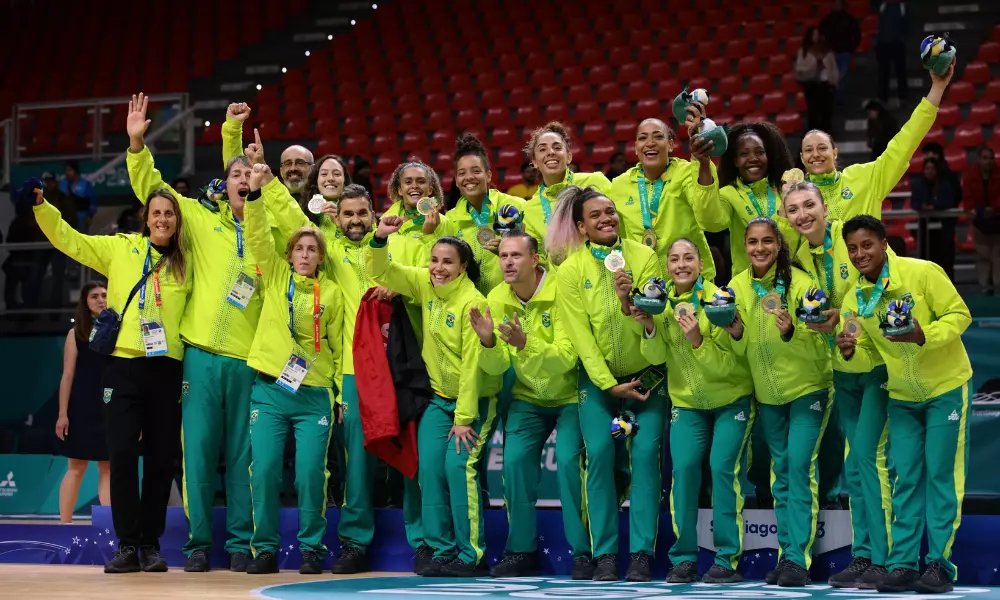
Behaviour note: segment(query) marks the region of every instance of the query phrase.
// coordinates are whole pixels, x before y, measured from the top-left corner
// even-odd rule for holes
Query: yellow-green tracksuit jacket
[[[436,241],[442,237],[457,236],[459,230],[448,214],[441,214],[439,223],[434,232],[426,235],[422,229],[422,223],[418,225],[419,215],[406,220],[400,230],[392,235],[407,237],[420,242],[426,251],[413,257],[416,259],[424,258],[424,262],[406,262],[410,256],[397,256],[396,260],[401,264],[420,267],[426,266],[429,262],[431,250]],[[414,216],[411,212],[408,216],[402,202],[395,202],[385,211],[383,216],[387,215],[398,216],[405,218]]]
[[[562,182],[547,188],[542,184],[525,204],[524,228],[526,232],[537,239],[544,264],[549,264],[548,256],[544,249],[544,243],[549,221],[557,206],[557,195],[568,185],[572,185],[585,188],[593,188],[608,196],[611,191],[611,183],[602,172],[586,173],[573,173],[567,170]],[[547,217],[543,207],[546,202],[552,211]]]
[[[498,256],[490,251],[483,249],[476,236],[479,228],[475,223],[470,212],[470,206],[466,198],[462,197],[458,201],[453,209],[449,211],[447,216],[454,224],[457,230],[456,235],[468,243],[473,251],[474,259],[479,263],[481,275],[475,286],[484,296],[488,296],[492,289],[503,282],[503,278]],[[497,213],[501,206],[507,204],[512,205],[523,213],[526,202],[522,199],[505,194],[495,189],[489,189],[488,200],[483,200],[488,212],[485,225],[492,228],[496,220]]]
[[[746,254],[744,240],[746,227],[749,221],[760,216],[775,218],[781,206],[779,190],[769,185],[766,177],[748,186],[739,177],[735,182],[729,185],[719,187],[719,202],[704,204],[698,221],[709,231],[719,231],[729,228],[732,264],[732,273],[739,273],[749,268],[750,264]]]

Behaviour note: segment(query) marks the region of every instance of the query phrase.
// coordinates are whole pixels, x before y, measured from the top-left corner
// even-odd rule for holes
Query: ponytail
[[[465,265],[468,278],[474,283],[478,283],[480,276],[480,266],[476,261],[472,250],[468,243],[456,237],[450,236],[446,236],[437,240],[434,245],[448,245],[454,247],[459,256],[459,260],[461,264]]]
[[[787,294],[791,286],[792,278],[792,267],[801,268],[801,265],[796,261],[792,259],[789,247],[776,222],[772,219],[768,217],[758,217],[751,220],[746,227],[744,240],[747,232],[751,226],[761,224],[767,225],[775,236],[779,246],[777,257],[775,263],[776,280],[780,277],[785,284],[785,292],[782,298],[783,302],[787,302]]]
[[[567,256],[569,252],[583,245],[585,241],[584,237],[580,234],[576,223],[583,221],[583,206],[586,201],[596,198],[605,197],[602,193],[594,189],[570,185],[560,192],[557,198],[557,205],[549,225],[545,240],[546,251],[551,255]]]

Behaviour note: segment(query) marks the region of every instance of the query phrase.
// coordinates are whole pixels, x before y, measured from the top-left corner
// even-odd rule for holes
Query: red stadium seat
[[[340,152],[339,141],[331,137],[323,137],[317,142],[316,149],[316,155],[321,156],[328,154],[332,154]]]
[[[600,85],[597,90],[597,94],[596,98],[598,102],[608,102],[622,98],[621,84],[609,81]]]
[[[560,74],[560,83],[565,87],[569,87],[575,85],[584,84],[586,80],[582,67],[575,65],[562,70]]]
[[[544,111],[545,121],[556,121],[565,122],[569,120],[569,109],[564,103],[553,103],[545,107]]]
[[[344,154],[370,154],[370,143],[366,135],[349,135],[344,139],[343,150]]]
[[[432,132],[429,148],[433,150],[443,151],[454,147],[455,139],[454,131],[442,129]]]
[[[444,110],[439,111],[428,112],[426,126],[429,129],[439,129],[447,127],[451,125],[451,117],[449,112]]]
[[[441,92],[432,92],[424,94],[423,103],[423,107],[426,112],[440,111],[447,110],[448,104],[447,95]]]
[[[986,41],[979,48],[977,56],[977,60],[990,64],[1000,62],[1000,42],[992,41]]]
[[[992,102],[996,102],[1000,103],[1000,78],[989,82],[986,87],[984,98]]]
[[[650,84],[640,78],[628,84],[626,91],[626,100],[637,101],[641,99],[647,98],[652,96],[652,92]]]
[[[541,125],[541,118],[537,106],[533,105],[523,105],[518,107],[514,117],[513,124],[524,127],[533,127]]]
[[[527,86],[527,77],[525,71],[518,69],[516,70],[506,71],[502,81],[501,88],[505,90],[510,90],[519,87]]]
[[[954,136],[953,143],[966,148],[974,148],[982,145],[984,140],[981,125],[974,123],[962,123],[956,128]]]
[[[610,53],[607,63],[612,66],[617,66],[622,67],[633,63],[632,48],[621,44],[621,46],[612,47]]]
[[[599,65],[589,68],[586,81],[592,85],[599,85],[605,82],[609,82],[614,79],[610,66],[606,65]]]
[[[720,44],[707,39],[698,42],[695,46],[694,55],[695,56],[702,60],[709,60],[717,57],[721,54],[720,49]]]
[[[782,75],[779,84],[779,88],[783,91],[794,94],[802,91],[801,84],[798,82],[795,74],[791,72]]]
[[[552,85],[547,85],[540,88],[536,102],[542,106],[555,103],[559,103],[563,101],[563,89],[560,87]]]
[[[400,116],[398,124],[399,129],[403,131],[416,130],[423,130],[423,113],[419,112],[408,112],[401,115]]]
[[[478,106],[478,102],[476,97],[476,93],[470,90],[454,92],[451,97],[451,108],[456,111],[477,108]]]
[[[505,104],[505,100],[503,91],[499,89],[490,89],[483,92],[479,101],[479,106],[483,108],[489,108],[502,106]]]
[[[577,62],[585,68],[592,68],[598,66],[606,66],[606,56],[604,52],[595,48],[590,48],[583,51],[578,60],[575,57],[571,52],[569,56],[569,62],[565,65],[555,64],[556,67],[573,65]]]
[[[422,131],[414,131],[412,132],[408,132],[403,135],[402,142],[400,147],[407,152],[419,152],[426,151],[427,143],[427,135]]]
[[[457,129],[464,130],[469,128],[478,126],[481,122],[481,115],[479,109],[467,109],[458,111],[454,121],[454,125]]]
[[[973,61],[966,65],[962,80],[977,85],[985,85],[990,79],[990,71],[989,67],[985,62],[977,61]]]
[[[773,76],[765,73],[759,73],[749,78],[747,89],[748,93],[755,96],[762,95],[774,90]]]
[[[653,117],[659,118],[662,117],[662,113],[661,102],[657,99],[645,99],[637,102],[635,112],[635,116],[641,119]]]
[[[494,167],[503,168],[511,169],[520,167],[524,157],[523,153],[519,150],[507,147],[509,148],[501,148],[497,154]]]
[[[769,114],[779,113],[785,111],[788,107],[788,99],[786,93],[782,91],[773,91],[765,94],[764,95],[761,100],[761,110]]]
[[[943,146],[946,142],[944,131],[943,127],[937,126],[933,126],[923,138],[922,143],[936,142]]]
[[[758,20],[751,20],[743,23],[742,37],[745,39],[760,39],[765,37],[766,33],[766,23]]]
[[[566,102],[572,104],[587,101],[591,101],[592,97],[592,90],[591,86],[584,84],[573,85],[568,88],[566,95]]]
[[[728,18],[728,16],[724,16],[717,20],[710,20],[709,23],[714,22],[716,25],[713,39],[723,42],[730,40],[735,40],[739,37],[738,28],[738,24],[734,22],[729,23],[725,22]],[[727,55],[729,51],[728,44],[727,46]]]
[[[523,106],[534,103],[534,92],[532,88],[528,87],[524,87],[520,88],[516,88],[510,91],[509,98],[507,102],[508,106],[515,107]]]
[[[726,97],[743,92],[743,79],[735,75],[728,75],[721,78],[716,86],[716,90],[719,95]]]
[[[787,55],[781,54],[773,55],[767,60],[767,72],[773,75],[781,76],[792,71],[793,68],[791,59]]]
[[[685,42],[676,41],[669,44],[666,51],[667,59],[676,62],[690,57],[692,45]]]
[[[331,99],[329,100],[321,100],[314,103],[312,112],[312,116],[316,118],[336,118],[337,114],[336,103]]]
[[[984,98],[973,104],[970,110],[970,115],[969,120],[973,123],[984,125],[991,125],[997,122],[997,106],[996,102],[990,101]]]
[[[496,147],[503,147],[516,145],[518,141],[516,134],[516,130],[510,127],[505,126],[503,127],[496,127],[492,130],[489,141],[490,145]]]
[[[336,119],[324,118],[319,118],[315,124],[315,134],[322,137],[331,137],[331,138],[339,133],[338,123]]]
[[[637,121],[629,119],[627,120],[623,119],[614,122],[614,129],[612,133],[612,139],[617,142],[625,142],[630,140],[634,140],[638,125]]]
[[[767,57],[779,54],[779,43],[777,39],[773,38],[756,39],[753,53],[757,56]]]
[[[976,93],[973,84],[967,81],[957,81],[951,83],[946,94],[946,99],[957,104],[967,104],[975,101],[976,97]]]
[[[687,59],[681,61],[678,65],[676,77],[681,80],[689,80],[694,78],[700,76],[702,71],[700,61],[697,59]]]
[[[759,57],[755,56],[745,56],[738,61],[737,68],[737,74],[748,77],[758,74],[761,70],[761,62]]]
[[[952,144],[945,149],[945,160],[952,171],[956,173],[961,173],[967,169],[967,150],[960,145]]]
[[[662,62],[657,62],[649,64],[646,75],[646,81],[658,81],[672,78],[671,77],[671,67],[670,63]]]
[[[394,170],[398,163],[398,157],[391,156],[387,154],[382,154],[372,163],[372,171],[377,174],[389,175]]]
[[[618,151],[618,145],[610,142],[603,142],[601,143],[595,143],[590,153],[590,159],[593,163],[600,164],[607,164],[611,156]]]
[[[793,100],[793,109],[801,112],[807,110],[807,106],[805,101],[804,92],[800,92],[796,93]]]
[[[759,112],[755,112],[744,116],[743,119],[745,122],[752,123],[764,122],[767,121],[767,115],[763,113]]]
[[[346,135],[364,134],[367,132],[367,125],[365,119],[359,116],[351,116],[345,118],[341,130]]]
[[[743,116],[755,110],[755,102],[752,95],[745,93],[733,95],[730,99],[728,109],[730,113],[739,116]]]
[[[780,39],[786,40],[786,49],[787,47],[787,41],[797,37],[798,35],[795,21],[789,21],[778,21],[772,24],[771,36]]]
[[[511,169],[506,169],[506,172],[503,177],[502,185],[502,189],[507,190],[516,185],[523,183],[523,179],[520,173]]]
[[[487,109],[483,124],[488,127],[495,127],[508,125],[510,121],[509,109],[505,106],[498,106]]]
[[[396,149],[398,145],[397,136],[393,133],[382,133],[375,135],[371,150],[376,153],[384,153]]]
[[[730,74],[730,58],[717,57],[709,60],[705,72],[710,78],[719,79]]]
[[[451,92],[468,91],[473,89],[471,77],[466,73],[455,73],[448,77],[446,85],[447,91]],[[477,71],[475,67],[472,67],[472,72],[485,72],[489,69],[485,69],[482,71]]]
[[[574,122],[579,124],[599,120],[601,116],[600,110],[596,102],[589,100],[578,104],[577,104],[574,112],[573,119]]]
[[[909,165],[907,169],[907,173],[912,174],[921,172],[923,169],[923,158],[922,154],[916,154],[910,158]]]
[[[729,59],[739,59],[749,54],[749,46],[746,40],[728,36],[720,39],[725,40],[729,40],[725,48],[725,57]]]
[[[955,127],[962,119],[958,105],[951,103],[944,103],[939,108],[934,124],[940,127]]]
[[[390,114],[377,114],[372,117],[370,130],[375,133],[393,133],[397,130],[396,119]]]
[[[650,44],[646,44],[640,46],[636,54],[636,60],[643,64],[649,64],[663,60],[664,56],[660,46]]]
[[[618,99],[610,101],[605,105],[604,120],[614,122],[627,117],[631,114],[629,103],[627,100]]]
[[[523,70],[521,58],[518,54],[503,54],[499,60],[499,68],[501,72],[518,71]]]
[[[582,131],[581,140],[585,143],[594,143],[607,140],[610,138],[607,126],[603,121],[594,122],[592,121],[585,124]]]

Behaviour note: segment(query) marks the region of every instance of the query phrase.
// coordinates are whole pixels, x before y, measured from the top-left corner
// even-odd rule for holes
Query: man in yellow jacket
[[[886,566],[891,571],[877,586],[878,591],[895,593],[913,590],[923,593],[942,594],[952,591],[957,571],[950,558],[955,535],[960,522],[968,460],[968,450],[971,365],[960,336],[972,322],[969,310],[940,266],[923,260],[898,257],[888,253],[884,225],[872,216],[862,215],[844,223],[843,234],[853,264],[861,273],[854,291],[844,299],[842,329],[836,341],[843,357],[850,362],[871,363],[872,358],[862,342],[867,337],[884,360],[888,373],[889,442],[897,474],[893,496],[892,544]],[[917,572],[924,529],[928,540],[925,573]]]
[[[504,280],[490,292],[486,314],[473,307],[470,317],[483,346],[478,364],[488,375],[503,376],[512,365],[517,376],[512,391],[513,399],[505,423],[503,477],[509,528],[504,558],[492,571],[497,578],[540,575],[537,549],[535,509],[542,447],[554,429],[556,433],[555,455],[564,530],[574,555],[573,580],[591,579],[594,571],[582,491],[585,456],[577,403],[577,354],[556,303],[556,275],[539,266],[538,241],[520,230],[504,234],[498,249],[499,265]]]

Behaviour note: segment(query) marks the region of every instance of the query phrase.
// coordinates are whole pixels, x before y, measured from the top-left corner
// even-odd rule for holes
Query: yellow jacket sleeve
[[[378,283],[395,292],[412,299],[422,301],[422,282],[428,278],[428,272],[426,267],[415,267],[403,265],[394,260],[390,260],[388,246],[375,245],[374,240],[371,246],[371,251],[367,253],[368,268],[373,279]]]
[[[711,227],[726,228],[729,223],[729,216],[719,198],[718,178],[715,164],[710,161],[710,165],[713,181],[705,186],[699,183],[700,162],[691,160],[684,187],[684,195],[695,216],[696,221],[699,227],[706,230],[711,230]]]
[[[510,354],[512,350],[509,345],[502,340],[497,329],[504,315],[502,303],[487,301],[494,323],[494,344],[492,348],[481,347],[479,354],[479,368],[489,375],[494,376],[502,376],[512,365]]]
[[[580,289],[582,276],[577,270],[575,264],[564,263],[559,272],[557,303],[561,315],[567,322],[570,338],[590,379],[599,389],[606,390],[618,384],[617,380],[613,375],[594,336],[586,310],[586,305]]]
[[[712,365],[712,369],[721,374],[728,374],[732,372],[738,359],[732,347],[730,334],[724,329],[708,324],[708,331],[701,325],[703,339],[702,344],[697,348],[693,349],[693,355],[700,363]],[[704,323],[708,320],[700,319],[700,322]],[[669,326],[676,326],[673,322]]]
[[[865,330],[861,326],[854,351],[850,358],[845,358],[839,349],[835,347],[833,351],[833,365],[835,370],[852,373],[867,373],[884,362],[876,359],[874,355],[878,353]],[[842,330],[844,323],[844,317],[850,314],[856,314],[856,310],[842,310],[838,333]]]
[[[228,161],[234,157],[244,155],[244,148],[242,142],[242,134],[243,122],[235,119],[227,115],[226,119],[221,129],[223,160],[223,169],[228,165]]]
[[[124,247],[125,238],[117,236],[90,236],[78,232],[62,219],[59,211],[46,201],[39,205],[35,205],[33,209],[36,220],[42,232],[58,251],[108,277],[111,262],[116,251]]]
[[[287,262],[276,252],[271,236],[266,212],[263,201],[259,199],[247,200],[244,211],[246,231],[246,241],[256,261],[266,287],[274,289],[275,283],[285,272],[282,268],[282,262],[287,267]]]
[[[261,188],[263,199],[274,220],[274,225],[283,237],[288,238],[296,232],[300,227],[312,226],[312,222],[305,215],[292,195],[276,176]]]
[[[459,378],[459,392],[455,408],[454,425],[470,425],[478,416],[480,370],[476,368],[462,368]],[[468,365],[479,365],[479,353],[483,349],[478,335],[472,327],[471,322],[466,315],[459,319],[462,329],[462,362]],[[481,311],[485,311],[486,303],[482,302],[479,307]]]
[[[185,204],[193,203],[200,207],[196,200],[183,197],[164,181],[161,174],[155,167],[154,159],[148,147],[144,146],[143,150],[137,153],[126,151],[126,161],[129,177],[133,191],[138,199],[145,204],[150,194],[158,189],[166,189],[177,198],[182,209],[190,208]],[[191,211],[185,210],[186,218]]]
[[[972,319],[969,309],[942,268],[934,263],[924,263],[925,290],[926,298],[936,319],[933,323],[920,324],[925,336],[925,348],[932,349],[940,347],[961,338],[962,333],[970,326]]]
[[[574,369],[578,360],[578,356],[571,339],[564,318],[560,315],[553,320],[554,334],[554,339],[552,343],[547,343],[536,336],[527,335],[527,341],[523,350],[511,348],[511,352],[518,357],[523,370],[528,376],[541,378],[549,377],[551,373],[561,373]]]

